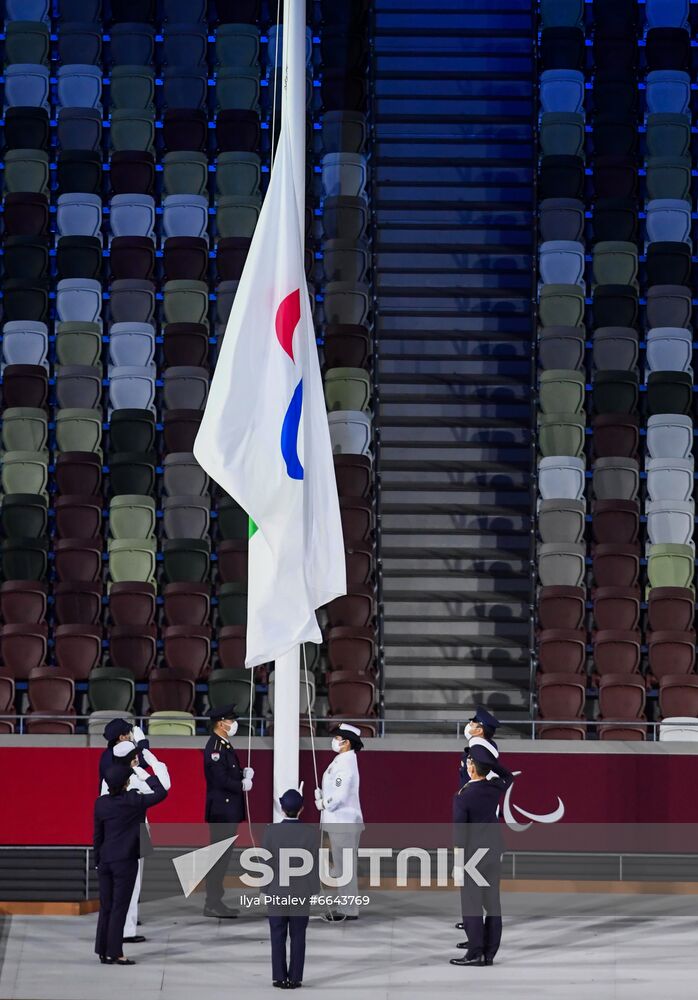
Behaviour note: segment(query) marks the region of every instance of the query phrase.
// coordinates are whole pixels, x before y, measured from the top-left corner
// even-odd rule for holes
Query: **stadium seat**
[[[635,544],[638,538],[640,516],[639,503],[635,500],[625,500],[613,498],[605,500],[594,500],[592,507],[592,532],[595,543],[609,543],[616,542],[620,544],[629,545]]]
[[[136,681],[142,681],[147,678],[155,662],[157,651],[157,629],[155,624],[129,624],[112,624],[109,628],[109,655],[113,667],[123,670],[130,670]]]
[[[647,501],[646,508],[648,537],[650,544],[664,543],[691,544],[693,540],[695,521],[695,505],[693,501],[685,502],[678,501],[673,500]]]
[[[4,623],[9,624],[18,624],[23,623],[38,624],[45,620],[47,605],[47,585],[37,581],[17,581],[13,580],[0,583],[0,614]]]
[[[623,370],[634,371],[637,366],[639,351],[639,340],[637,331],[630,327],[598,327],[594,332],[593,341],[593,361],[596,371],[605,371]]]
[[[113,538],[137,538],[148,539],[153,537],[156,524],[156,509],[154,499],[148,495],[119,494],[112,497],[109,507],[109,528]]]
[[[375,631],[369,626],[334,626],[327,633],[327,649],[329,661],[332,671],[344,671],[350,673],[370,673],[374,671],[375,641]]]
[[[23,622],[14,624],[6,623],[0,627],[0,651],[6,675],[18,680],[28,679],[31,671],[44,665],[47,652],[48,625],[44,622],[38,623]]]
[[[695,555],[694,550],[691,546],[666,543],[651,545],[648,556],[647,570],[650,592],[654,587],[667,588],[693,588]]]
[[[661,678],[659,690],[659,710],[662,718],[675,717],[680,715],[694,718],[698,717],[698,675],[666,675]]]
[[[538,548],[538,572],[541,584],[545,586],[562,586],[581,587],[584,578],[585,568],[586,547],[582,544],[566,543],[541,543]]]
[[[68,581],[53,583],[54,609],[57,623],[63,625],[96,625],[100,618],[102,610],[102,593],[103,589],[101,581],[93,582]]]
[[[13,678],[0,673],[0,734],[12,734],[15,730],[15,722],[11,717],[15,715],[15,686]]]
[[[62,676],[54,667],[37,667],[30,672],[28,678],[28,688],[29,712],[25,725],[28,733],[58,734],[63,733],[69,734],[75,732],[75,721],[69,717],[75,715],[74,701],[75,693],[74,682],[71,677]]]
[[[217,589],[219,623],[225,627],[234,627],[245,626],[247,619],[247,581],[220,583]],[[220,635],[219,638],[219,655],[223,655],[220,651]]]
[[[156,607],[156,592],[154,584],[146,582],[125,581],[127,582],[113,582],[109,589],[109,613],[113,625],[122,626],[139,626],[152,625],[155,619]]]
[[[640,616],[640,591],[636,588],[610,587],[599,587],[594,589],[592,596],[594,620],[599,633],[617,629],[626,632],[638,632]]]
[[[637,461],[631,458],[597,458],[593,466],[592,479],[592,487],[595,498],[602,500],[635,500],[638,494],[640,479],[640,473]]]
[[[650,591],[648,597],[648,626],[653,631],[667,631],[674,630],[685,631],[693,628],[695,615],[693,590],[687,588],[654,586]]]
[[[208,492],[209,482],[208,476],[196,461],[192,453],[188,452],[171,452],[163,457],[163,485],[165,493],[169,495],[190,495],[203,496]]]
[[[553,672],[540,676],[537,695],[539,718],[554,720],[558,723],[566,721],[583,720],[586,695],[583,679],[567,673]],[[586,734],[585,726],[561,726],[538,726],[537,731],[542,738],[565,738],[584,739]]]
[[[167,666],[195,680],[199,680],[207,675],[210,667],[211,641],[211,628],[207,626],[177,625],[164,626],[162,631],[164,654],[164,659]]]
[[[641,653],[641,634],[638,630],[632,631],[625,631],[618,628],[607,630],[599,630],[593,634],[594,666],[595,673],[602,676],[609,674],[631,674],[639,672]]]
[[[102,527],[102,499],[93,494],[81,495],[65,495],[54,497],[54,519],[56,534],[61,537],[68,538],[95,538],[100,535]]]
[[[158,712],[152,712],[149,718],[148,729],[149,735],[170,737],[175,736],[192,736],[196,734],[196,722],[191,713],[168,710]]]
[[[583,541],[585,525],[586,504],[580,500],[569,500],[555,499],[541,501],[538,512],[538,528],[541,539],[544,543],[553,542],[570,542],[578,545]]]
[[[54,633],[54,648],[57,665],[62,674],[76,681],[87,680],[91,671],[98,665],[102,654],[102,629],[98,626],[83,624],[64,624],[55,626]]]
[[[191,712],[194,706],[195,686],[193,679],[171,668],[156,668],[151,672],[148,688],[148,697],[152,712],[162,713],[163,720],[168,712]],[[152,716],[149,726],[149,733],[153,734],[152,723]],[[158,725],[155,730],[162,734],[162,728]]]
[[[639,549],[637,545],[614,543],[600,543],[592,550],[592,564],[596,585],[600,587],[637,587],[639,574]]]
[[[542,673],[548,673],[553,672],[571,674],[578,674],[583,672],[586,658],[586,635],[584,630],[571,630],[555,628],[541,630],[538,636],[538,658],[539,668]]]
[[[648,674],[660,683],[662,678],[670,675],[691,674],[695,671],[696,649],[696,635],[694,629],[681,630],[668,630],[650,631],[647,636],[648,648],[648,661],[649,667]]]
[[[210,612],[210,587],[208,583],[198,584],[185,582],[166,584],[162,590],[164,619],[167,625],[200,627],[208,623]]]
[[[123,539],[110,539],[108,543],[108,558],[109,572],[113,582],[130,582],[135,581],[147,583],[154,580],[156,561],[156,539],[121,538]]]

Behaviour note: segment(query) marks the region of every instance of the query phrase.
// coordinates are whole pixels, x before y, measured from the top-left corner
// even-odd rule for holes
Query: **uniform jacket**
[[[145,820],[147,810],[167,798],[167,792],[157,777],[153,775],[147,781],[151,794],[143,795],[134,790],[124,791],[116,795],[101,796],[96,800],[94,810],[94,837],[93,842],[96,866],[103,862],[138,859],[140,855],[140,829]]]
[[[236,752],[226,739],[212,733],[204,749],[204,772],[206,787],[205,821],[213,823],[240,823],[246,817],[244,795],[242,785],[243,774]]]
[[[306,915],[310,909],[310,897],[320,891],[318,856],[320,841],[320,831],[318,826],[304,823],[297,820],[286,819],[281,822],[269,824],[266,828],[262,846],[270,852],[272,856],[268,862],[274,873],[274,877],[269,885],[262,888],[261,892],[267,895],[292,896],[306,901],[295,905],[268,905],[268,912],[273,915]],[[279,885],[279,853],[281,848],[304,849],[313,855],[313,868],[307,875],[290,877],[287,885]],[[299,865],[299,861],[292,859],[290,864]]]
[[[363,819],[359,797],[359,774],[357,758],[354,749],[336,755],[324,773],[322,780],[322,795],[325,805],[322,815],[322,824],[327,825],[332,823],[363,824]]]
[[[493,768],[497,776],[486,780],[468,781],[453,798],[453,819],[455,827],[455,846],[465,848],[466,860],[478,847],[488,847],[498,857],[503,849],[503,842],[501,828],[497,813],[499,802],[502,795],[513,782],[513,775],[498,762]]]

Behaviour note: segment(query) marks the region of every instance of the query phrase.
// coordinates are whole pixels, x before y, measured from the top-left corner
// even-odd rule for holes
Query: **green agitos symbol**
[[[248,539],[252,538],[258,529],[258,527],[251,517],[248,520]]]

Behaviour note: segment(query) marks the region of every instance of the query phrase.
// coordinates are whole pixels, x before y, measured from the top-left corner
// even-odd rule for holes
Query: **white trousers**
[[[124,937],[133,937],[137,935],[138,906],[143,870],[143,858],[140,858],[138,864],[138,870],[135,883],[124,927]]]
[[[333,878],[341,878],[344,871],[344,850],[351,851],[352,877],[347,884],[336,888],[329,886],[323,888],[324,894],[331,897],[352,896],[356,897],[358,893],[358,879],[357,874],[358,848],[362,830],[357,826],[351,826],[343,824],[337,824],[337,829],[333,829],[333,824],[326,824],[323,828],[329,837],[331,852],[331,862],[330,873]],[[354,902],[350,902],[345,905],[333,905],[331,909],[349,916],[357,916],[359,912],[359,905]]]

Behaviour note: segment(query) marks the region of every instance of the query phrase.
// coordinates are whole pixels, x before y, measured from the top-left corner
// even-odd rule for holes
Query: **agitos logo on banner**
[[[294,391],[282,424],[280,445],[288,476],[293,479],[302,480],[304,476],[304,470],[298,454],[298,435],[302,411],[303,391],[303,380],[301,376]],[[296,364],[293,352],[293,336],[300,320],[300,290],[296,289],[282,300],[277,310],[275,318],[275,328],[278,341],[293,363]]]

